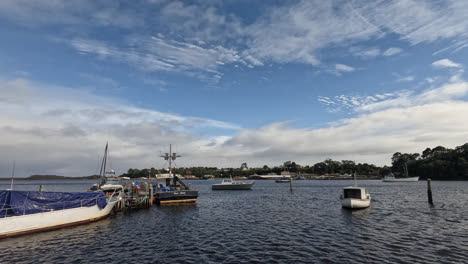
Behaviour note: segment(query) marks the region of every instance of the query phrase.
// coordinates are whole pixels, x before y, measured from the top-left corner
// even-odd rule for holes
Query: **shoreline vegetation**
[[[189,175],[201,179],[207,178],[248,177],[252,175],[266,175],[270,174],[281,175],[282,172],[287,171],[292,175],[303,176],[314,179],[324,176],[323,179],[335,179],[340,180],[345,179],[355,172],[358,176],[357,179],[379,179],[392,172],[396,177],[404,177],[406,167],[409,177],[419,176],[421,180],[429,178],[433,180],[468,180],[468,143],[466,143],[453,149],[446,148],[442,146],[438,146],[432,149],[427,147],[421,154],[417,153],[402,153],[398,152],[394,153],[391,159],[393,166],[387,166],[379,167],[375,165],[366,163],[356,163],[350,160],[337,161],[330,159],[311,165],[302,166],[292,161],[286,161],[283,165],[271,167],[265,166],[258,168],[248,168],[245,162],[238,168],[194,167],[190,167],[186,168],[182,167],[173,169],[173,173],[181,175]],[[129,168],[127,172],[119,176],[122,177],[128,177],[134,179],[153,177],[157,174],[167,173],[167,170],[158,170],[154,168],[146,169]],[[99,175],[72,177],[52,175],[34,175],[24,178],[13,178],[16,180],[69,180],[98,179]],[[0,180],[8,180],[11,178],[0,178]]]

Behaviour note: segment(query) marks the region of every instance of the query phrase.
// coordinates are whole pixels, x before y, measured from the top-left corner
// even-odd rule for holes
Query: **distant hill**
[[[28,180],[72,180],[91,179],[97,179],[101,176],[97,175],[85,176],[76,177],[72,177],[53,175],[32,175],[23,179]]]

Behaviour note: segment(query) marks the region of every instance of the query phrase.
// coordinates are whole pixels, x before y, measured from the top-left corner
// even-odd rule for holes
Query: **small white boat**
[[[419,181],[419,176],[413,177],[395,178],[396,177],[392,174],[394,173],[390,173],[390,174],[383,176],[385,177],[381,180],[384,182],[415,182]]]
[[[370,195],[364,187],[357,187],[356,176],[355,172],[353,174],[354,182],[354,186],[347,187],[343,188],[343,195],[340,196],[342,207],[352,209],[359,209],[366,208],[370,206],[371,197]]]
[[[17,191],[5,190],[7,191],[0,191],[0,238],[16,236],[31,233],[55,229],[87,223],[99,220],[109,215],[114,206],[120,199],[120,193],[106,197],[105,193],[95,192],[74,193],[54,192]]]
[[[219,184],[213,184],[212,186],[212,190],[250,190],[252,186],[253,186],[255,182],[253,181],[249,182],[237,181],[232,180],[232,178],[230,179],[223,179],[221,183]]]
[[[99,186],[99,190],[105,192],[123,191],[124,187],[121,183],[121,180],[117,177],[115,177],[115,173],[112,169],[111,171],[106,173],[103,180],[101,185]]]
[[[353,186],[349,187],[345,187],[343,190],[343,194],[341,198],[342,207],[347,208],[353,209],[357,209],[366,208],[370,206],[370,203],[371,199],[370,195],[366,190],[366,189],[362,187],[358,187]]]
[[[284,176],[274,181],[277,183],[287,183],[291,182],[291,177],[289,176]]]

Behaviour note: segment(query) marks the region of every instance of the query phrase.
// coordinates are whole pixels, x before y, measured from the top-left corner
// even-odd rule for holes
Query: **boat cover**
[[[32,191],[0,190],[0,218],[11,216],[45,212],[82,207],[91,207],[97,204],[100,208],[104,208],[107,204],[105,193],[95,192],[46,192]]]

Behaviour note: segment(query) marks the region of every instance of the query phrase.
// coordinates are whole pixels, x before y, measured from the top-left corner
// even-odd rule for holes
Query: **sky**
[[[14,161],[18,177],[40,174],[75,176],[91,175],[98,172],[105,145],[109,141],[110,165],[119,175],[129,168],[161,168],[167,166],[160,155],[168,151],[169,143],[181,157],[175,161],[178,167],[202,166],[237,167],[246,162],[249,167],[276,166],[290,160],[302,165],[311,165],[329,158],[371,163],[379,166],[390,165],[394,152],[419,153],[428,147],[443,146],[453,148],[468,142],[468,85],[465,69],[468,64],[468,2],[464,0],[430,1],[420,0],[382,1],[376,0],[318,1],[278,1],[214,0],[192,1],[146,0],[127,1],[83,0],[2,0],[0,6],[0,177],[10,177]]]

